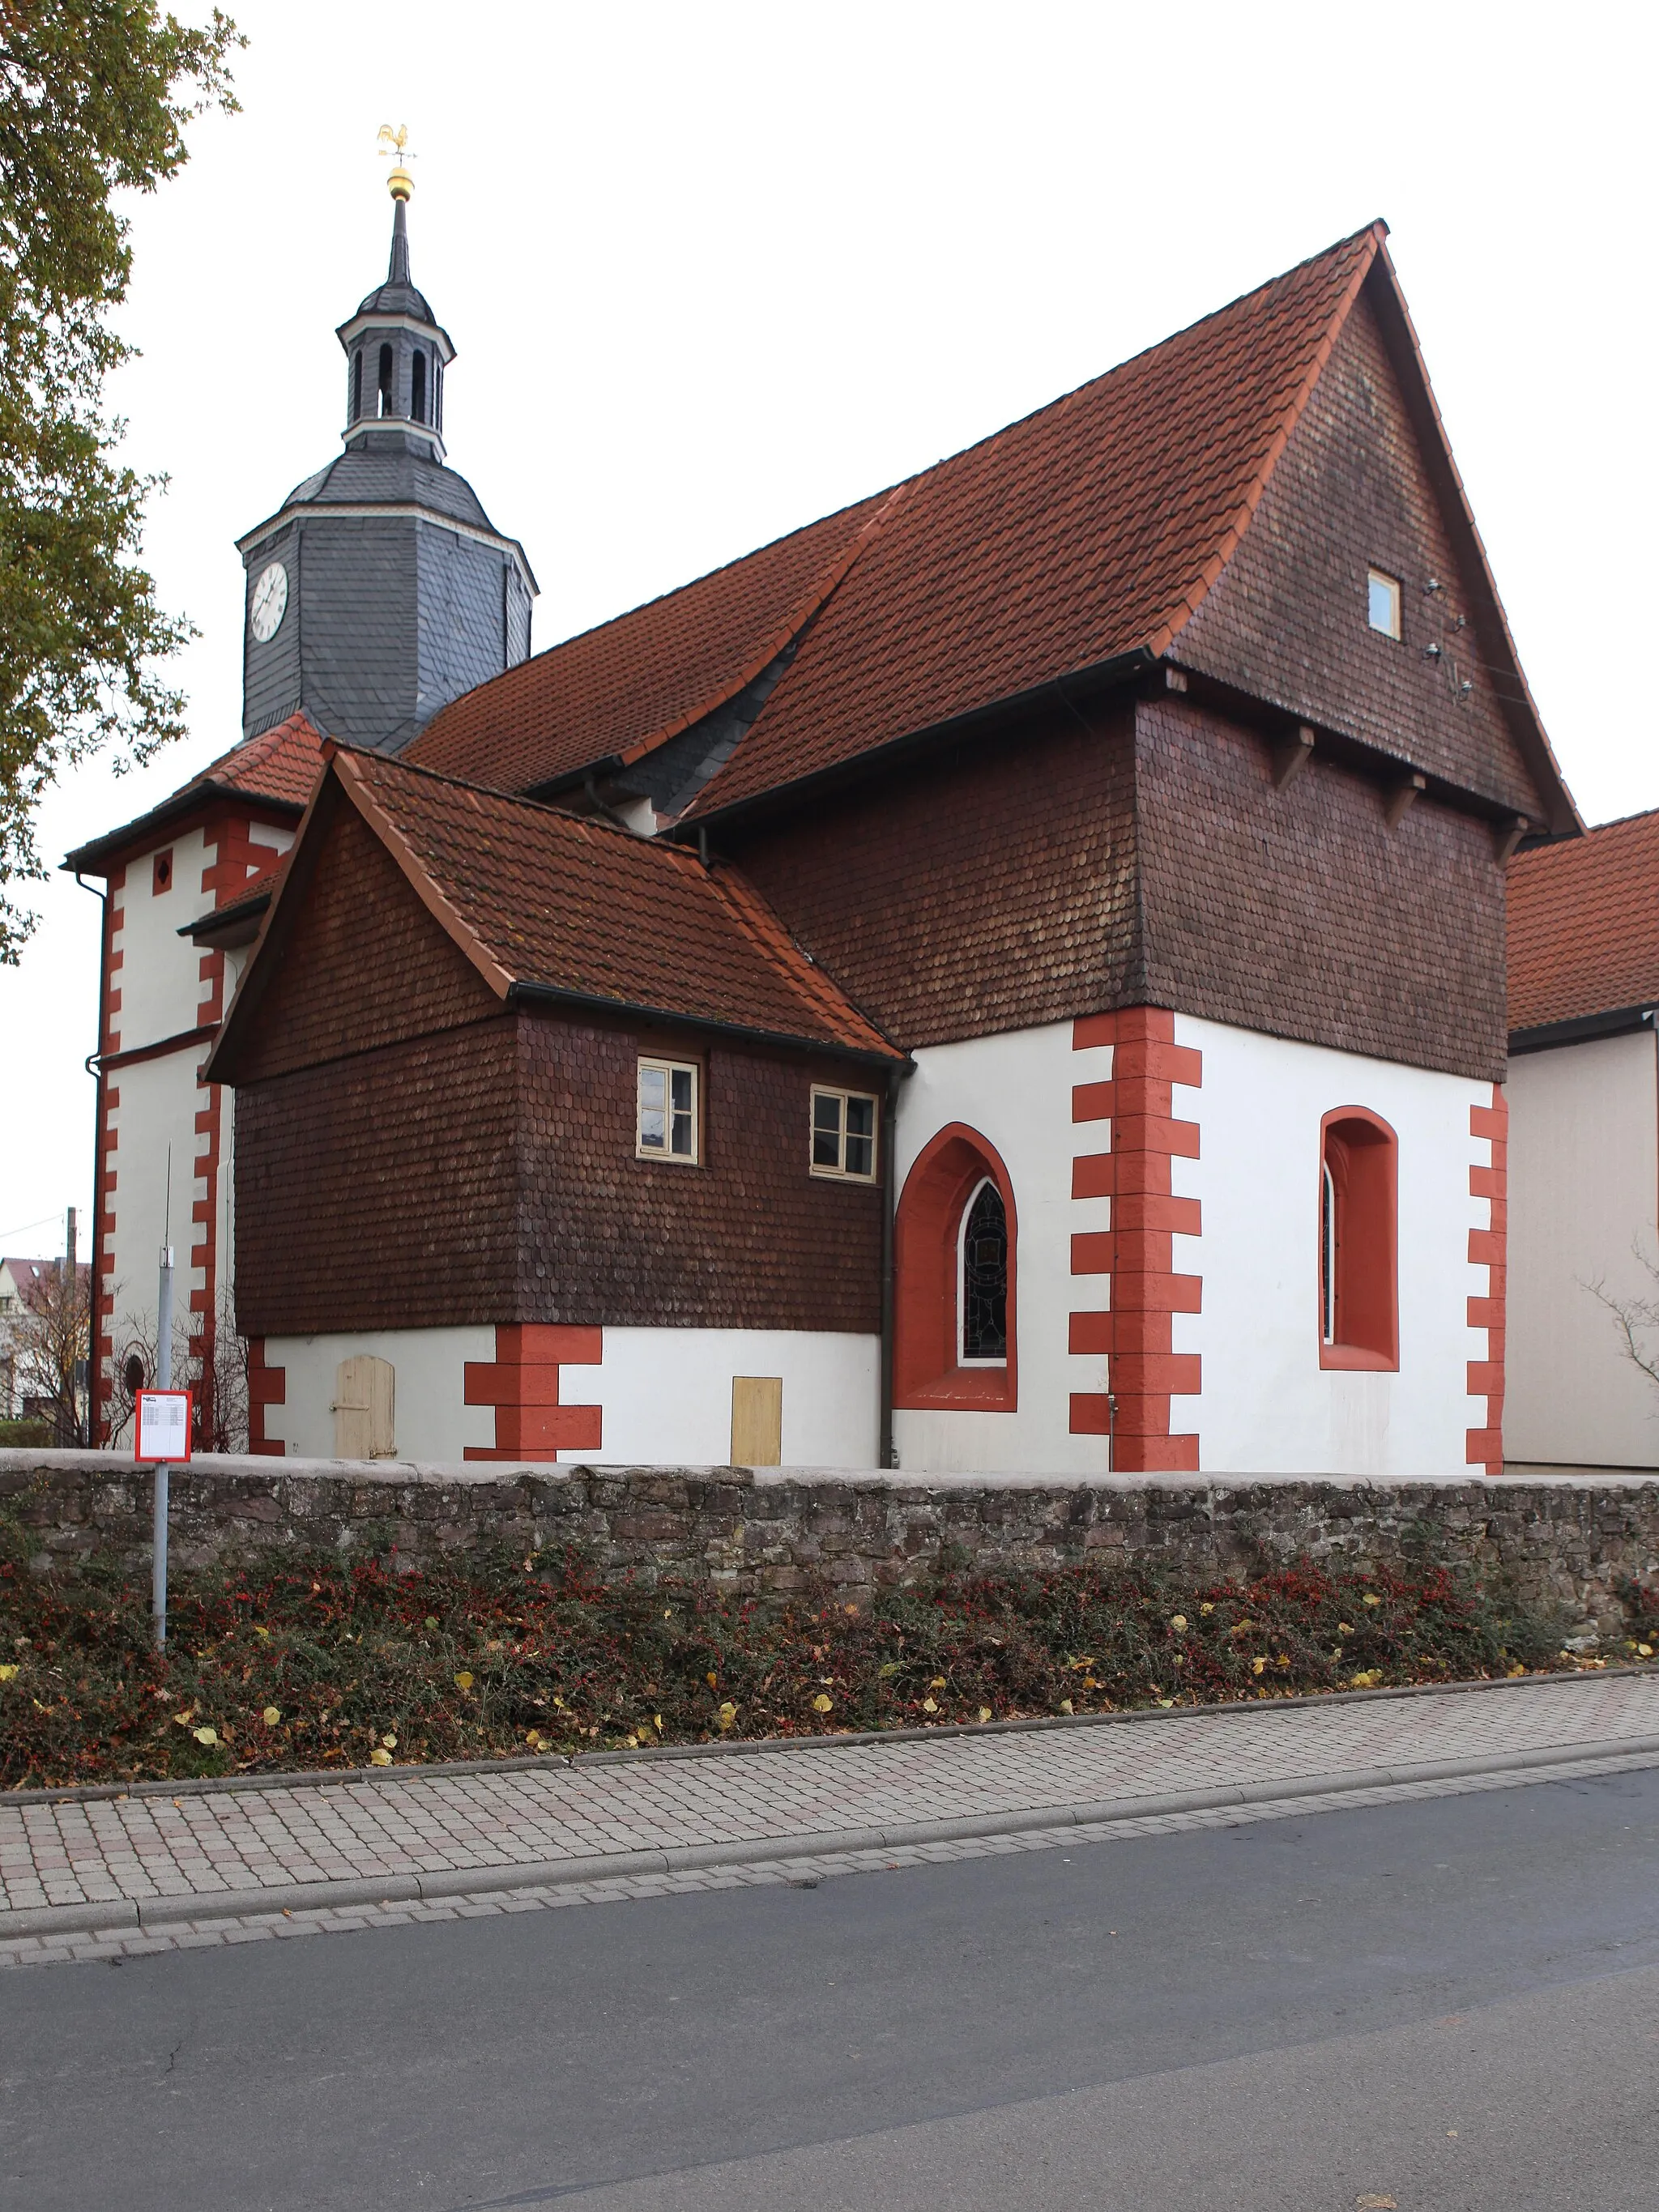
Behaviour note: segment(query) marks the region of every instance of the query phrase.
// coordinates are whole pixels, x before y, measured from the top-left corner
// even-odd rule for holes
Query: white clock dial
[[[266,567],[254,584],[251,604],[251,629],[255,640],[264,643],[273,637],[283,622],[288,600],[289,580],[285,568],[279,561]]]

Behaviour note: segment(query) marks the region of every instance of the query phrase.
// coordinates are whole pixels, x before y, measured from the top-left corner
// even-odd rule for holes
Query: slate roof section
[[[1594,828],[1583,836],[1517,854],[1508,871],[1509,1024],[1512,1033],[1659,1002],[1659,809]]]
[[[216,797],[251,799],[295,816],[304,812],[323,765],[323,736],[302,711],[230,749],[150,811],[68,854],[62,865],[66,869],[97,872],[97,864],[151,832],[164,834],[167,826],[205,800]]]
[[[331,748],[331,776],[395,859],[413,888],[501,999],[523,992],[739,1030],[751,1036],[893,1060],[903,1057],[805,955],[748,881],[729,866],[706,869],[690,851],[598,821],[435,775],[374,751]],[[305,881],[303,829],[224,1032],[228,1049],[243,1000],[257,1000],[260,963],[295,884]]]
[[[470,483],[454,470],[432,460],[423,452],[348,449],[291,490],[278,513],[302,505],[414,506],[494,535],[499,535]],[[380,427],[371,422],[363,427],[369,432]]]
[[[506,789],[532,790],[602,763],[631,763],[728,702],[767,668],[816,614],[877,530],[891,500],[884,493],[823,519],[688,585],[532,658],[441,709],[403,757],[418,765]]]

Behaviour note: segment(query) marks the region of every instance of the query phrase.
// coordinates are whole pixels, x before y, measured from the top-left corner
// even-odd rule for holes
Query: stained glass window
[[[1008,1236],[1006,1207],[997,1186],[988,1179],[979,1184],[967,1211],[962,1237],[961,1354],[963,1362],[1006,1362],[1007,1346]]]

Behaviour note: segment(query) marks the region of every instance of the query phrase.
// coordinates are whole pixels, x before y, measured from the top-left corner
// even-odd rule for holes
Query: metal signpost
[[[167,1624],[168,1474],[170,1463],[187,1463],[191,1457],[191,1392],[172,1389],[173,1249],[164,1245],[161,1255],[158,1316],[157,1388],[140,1390],[137,1395],[135,1462],[154,1464],[152,1607],[155,1642],[158,1650],[165,1647]]]

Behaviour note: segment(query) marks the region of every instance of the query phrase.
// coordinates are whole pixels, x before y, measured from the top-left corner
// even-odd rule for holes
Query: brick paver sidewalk
[[[723,1749],[711,1757],[657,1756],[444,1775],[408,1771],[319,1783],[272,1782],[188,1795],[79,1798],[0,1805],[0,1905],[9,1911],[193,1897],[230,1913],[276,1905],[294,1886],[538,1866],[593,1867],[633,1852],[813,1838],[825,1850],[925,1823],[999,1824],[1028,1813],[1034,1828],[1059,1809],[1233,1789],[1303,1790],[1318,1778],[1412,1778],[1413,1770],[1562,1747],[1587,1759],[1651,1736],[1659,1759],[1659,1675],[1586,1675],[1505,1684],[1482,1690],[1144,1717],[1118,1723],[860,1743],[822,1740],[782,1749]]]

